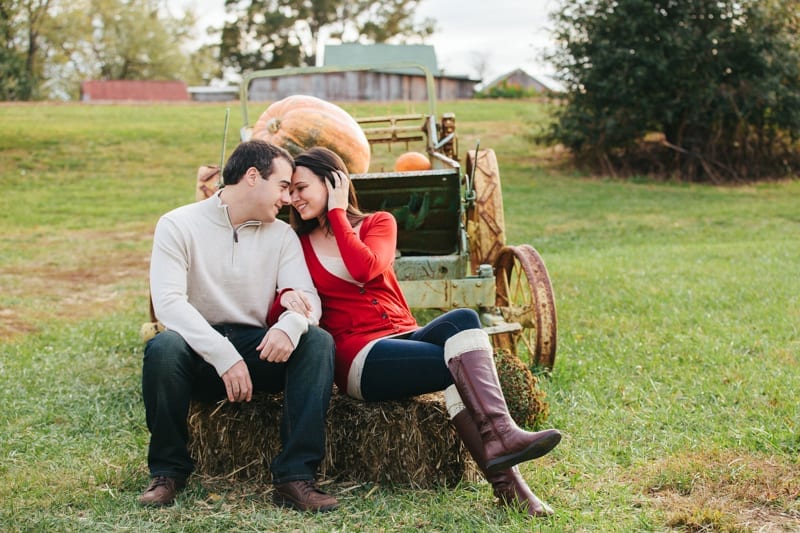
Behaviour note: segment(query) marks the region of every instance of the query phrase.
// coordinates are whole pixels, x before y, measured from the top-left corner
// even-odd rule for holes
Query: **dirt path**
[[[5,302],[0,310],[0,343],[39,330],[46,322],[59,321],[76,322],[120,310],[136,299],[146,299],[150,233],[146,232],[94,232],[80,231],[57,237],[43,236],[26,239],[27,252],[34,251],[32,258],[21,259],[19,255],[7,264],[0,265],[0,288]],[[142,310],[142,319],[147,317],[146,303]]]

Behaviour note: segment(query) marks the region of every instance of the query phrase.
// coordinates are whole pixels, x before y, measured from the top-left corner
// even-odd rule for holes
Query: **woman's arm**
[[[361,231],[363,238],[351,226],[348,220],[344,209],[337,208],[328,211],[328,218],[344,263],[353,278],[360,283],[365,283],[391,268],[395,255],[397,235],[397,226],[394,217],[386,212],[376,212],[363,221]]]

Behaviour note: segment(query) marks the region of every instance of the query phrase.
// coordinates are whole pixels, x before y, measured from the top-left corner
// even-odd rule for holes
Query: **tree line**
[[[121,80],[182,80],[191,85],[204,84],[224,76],[225,71],[238,74],[255,69],[315,65],[317,46],[322,36],[348,42],[404,42],[410,39],[423,39],[434,32],[433,20],[415,21],[414,12],[421,0],[225,0],[225,21],[219,26],[199,30],[197,13],[191,9],[179,14],[171,13],[166,0],[0,0],[0,100],[75,99],[78,95],[81,81],[92,79]]]
[[[627,176],[643,174],[717,183],[797,175],[800,165],[800,0],[561,0],[551,13],[555,46],[547,58],[564,88],[552,121],[537,138],[565,146],[579,163],[603,175]],[[314,65],[320,41],[376,43],[420,41],[434,32],[434,21],[415,22],[414,13],[421,0],[224,0],[225,17],[218,26],[200,31],[193,11],[171,15],[165,0],[0,0],[0,100],[27,100],[76,97],[83,79],[179,79],[191,84],[206,84],[229,73],[240,75],[253,69]]]

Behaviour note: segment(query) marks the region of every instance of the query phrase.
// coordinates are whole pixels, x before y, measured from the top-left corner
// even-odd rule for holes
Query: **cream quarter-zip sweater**
[[[236,324],[266,327],[266,317],[278,291],[285,289],[302,290],[308,297],[314,309],[312,317],[308,319],[298,313],[284,311],[273,326],[285,332],[296,347],[301,335],[307,331],[309,323],[318,324],[321,312],[320,301],[308,271],[298,237],[288,224],[280,220],[270,223],[250,221],[233,228],[224,203],[218,193],[208,199],[174,209],[160,218],[155,229],[150,268],[150,291],[156,316],[167,328],[180,334],[194,351],[215,367],[220,376],[242,358],[232,344],[211,326],[219,324]]]

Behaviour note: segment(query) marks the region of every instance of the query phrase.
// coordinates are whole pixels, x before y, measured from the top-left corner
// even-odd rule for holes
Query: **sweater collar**
[[[262,222],[258,220],[248,220],[236,226],[234,226],[231,220],[228,209],[228,205],[223,202],[221,196],[222,189],[219,190],[207,200],[214,205],[214,220],[232,230],[234,242],[238,242],[238,235],[240,230],[245,227],[253,226],[258,227],[262,225]]]

